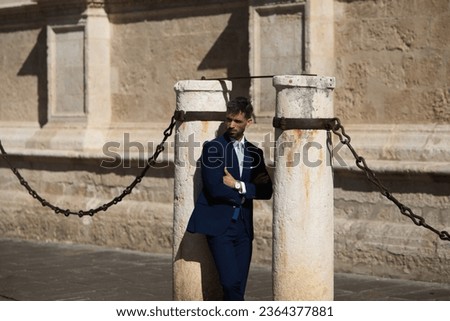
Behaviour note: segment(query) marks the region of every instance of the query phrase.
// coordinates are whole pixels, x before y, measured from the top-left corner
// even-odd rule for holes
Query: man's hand
[[[227,186],[231,188],[234,188],[236,181],[232,175],[230,174],[226,168],[224,168],[224,170],[223,183]]]

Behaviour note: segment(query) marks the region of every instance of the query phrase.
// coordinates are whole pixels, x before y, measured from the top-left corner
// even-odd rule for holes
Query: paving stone
[[[0,300],[51,301],[55,300],[140,301],[166,301],[172,299],[172,278],[171,255],[146,253],[84,245],[56,244],[0,239]],[[396,300],[420,301],[435,300],[450,300],[450,284],[444,284],[393,279],[342,273],[335,273],[335,301]],[[247,290],[247,300],[272,300],[271,266],[252,265]]]

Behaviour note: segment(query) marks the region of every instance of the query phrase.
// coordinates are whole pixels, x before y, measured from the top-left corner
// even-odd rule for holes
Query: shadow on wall
[[[377,172],[376,176],[386,188],[396,196],[402,194],[425,194],[439,196],[447,196],[450,184],[446,175],[425,173],[381,173]],[[363,171],[357,172],[349,172],[337,170],[334,177],[334,186],[345,191],[357,191],[366,193],[373,192],[379,192],[379,189],[367,179]],[[380,192],[380,199],[382,196]]]
[[[47,79],[46,36],[45,27],[39,33],[36,43],[17,74],[19,76],[36,76],[38,85],[37,91],[38,95],[38,121],[41,128],[48,122],[48,108]]]
[[[249,47],[248,24],[248,13],[241,11],[234,11],[231,15],[227,26],[215,42],[198,67],[199,71],[219,69],[227,69],[227,77],[245,77],[249,76],[249,64],[248,66],[250,48]],[[239,96],[249,96],[250,79],[237,79],[233,81],[232,98]]]
[[[200,75],[208,78],[239,77],[249,77],[249,19],[248,4],[242,1],[198,0],[175,0],[170,2],[142,1],[137,2],[131,6],[121,2],[107,2],[105,8],[109,16],[110,22],[114,24],[125,24],[149,21],[169,21],[180,19],[203,17],[210,17],[214,20],[214,16],[227,14],[231,15],[227,25],[205,56],[199,62],[195,71],[205,73]],[[250,79],[233,80],[233,87],[232,98],[239,96],[248,96],[250,89]],[[194,72],[194,70],[187,75],[178,75],[178,79],[173,79],[173,83],[181,79],[191,79]],[[225,69],[227,74],[222,74]],[[192,46],[197,45],[192,42]]]
[[[176,1],[171,4],[165,4],[149,2],[140,2],[134,5],[111,4],[107,2],[105,8],[109,16],[110,22],[114,24],[125,24],[151,20],[167,20],[193,18],[210,15],[212,20],[217,15],[230,14],[228,23],[207,53],[198,63],[196,72],[204,72],[206,78],[239,77],[249,77],[249,41],[248,28],[249,24],[248,11],[248,6],[238,2],[232,2],[225,5],[219,1],[202,1],[193,4],[188,1]],[[48,95],[47,84],[48,80],[47,69],[47,43],[46,28],[44,25],[32,50],[18,72],[17,76],[36,76],[38,80],[38,118],[39,124],[42,128],[48,121]],[[232,98],[238,96],[248,96],[250,89],[250,79],[233,80],[233,90],[231,94]],[[66,18],[76,25],[77,15]],[[192,77],[194,70],[188,76],[176,75],[180,78]],[[37,18],[41,27],[43,20]],[[173,79],[171,85],[180,79]],[[198,10],[200,5],[203,10]]]

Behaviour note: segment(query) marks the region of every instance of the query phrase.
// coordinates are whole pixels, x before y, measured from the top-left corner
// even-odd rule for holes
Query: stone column
[[[330,152],[327,147],[327,130],[282,130],[277,128],[275,132],[276,144],[273,207],[273,288],[275,300],[333,300],[333,229],[333,191],[332,168],[330,164]],[[276,91],[276,116],[288,118],[333,118],[332,91],[335,85],[335,78],[314,76],[276,76],[273,81]]]
[[[199,159],[201,155],[203,143],[216,137],[219,133],[220,121],[190,121],[177,124],[175,136],[175,168],[174,201],[173,254],[173,292],[174,300],[222,300],[222,291],[218,279],[217,273],[204,236],[186,232],[186,227],[195,203],[202,187]],[[177,97],[177,110],[202,112],[213,111],[225,112],[231,86],[231,81],[199,81],[189,80],[178,82],[175,86]]]

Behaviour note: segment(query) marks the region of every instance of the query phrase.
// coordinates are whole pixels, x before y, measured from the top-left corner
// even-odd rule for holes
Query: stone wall
[[[217,77],[248,75],[248,62],[249,42],[247,30],[248,26],[248,8],[245,1],[227,1],[225,5],[218,1],[172,1],[173,8],[168,5],[153,6],[142,1],[144,8],[134,8],[135,11],[125,12],[123,8],[116,6],[107,7],[112,25],[111,57],[112,79],[112,96],[113,122],[119,123],[130,122],[166,122],[173,114],[175,103],[174,85],[178,80]],[[233,95],[248,94],[249,80],[242,80],[234,86]],[[200,14],[198,5],[202,8]]]
[[[446,0],[429,1],[421,0],[335,1],[336,53],[336,74],[341,81],[340,86],[336,91],[336,112],[344,121],[353,123],[424,124],[447,124],[450,120],[449,96],[450,64],[450,36],[448,32],[450,24],[450,3]]]
[[[171,215],[172,211],[173,167],[151,169],[147,176],[123,202],[110,208],[107,212],[100,212],[93,217],[85,216],[80,219],[77,215],[66,217],[62,214],[55,215],[49,208],[40,206],[18,183],[15,176],[2,165],[1,204],[0,214],[2,218],[0,228],[2,237],[66,243],[85,243],[160,253],[170,252],[172,221]],[[30,157],[12,157],[12,161],[33,188],[46,199],[64,209],[68,208],[76,210],[93,208],[108,202],[128,185],[138,173],[137,164],[133,164],[133,169],[121,169],[113,170],[101,168],[99,159],[72,159],[65,157]]]
[[[248,75],[248,1],[173,1],[166,3],[155,1],[127,1],[41,0],[37,1],[0,1],[0,33],[2,74],[0,128],[0,138],[12,162],[40,195],[57,206],[77,211],[100,206],[119,194],[145,166],[145,160],[150,157],[161,140],[175,108],[174,84],[181,79]],[[0,163],[1,178],[0,192],[1,213],[0,236],[45,241],[88,243],[153,252],[170,252],[172,247],[173,189],[173,138],[170,138],[156,168],[152,168],[144,179],[122,203],[92,217],[83,217],[56,215],[47,207],[42,207],[19,183],[4,161]],[[235,81],[232,96],[249,94],[250,80]],[[260,257],[270,257],[268,244],[264,240]],[[109,41],[109,53],[97,45],[105,39]],[[74,65],[73,61],[85,62],[84,71]],[[109,106],[106,98],[97,97],[99,93],[110,93]],[[102,30],[101,34],[89,31],[96,24]],[[110,23],[105,27],[103,19],[106,15]],[[269,205],[265,205],[265,214],[269,215]],[[101,78],[108,71],[109,79]],[[105,66],[104,61],[110,61],[110,66]],[[113,157],[121,157],[116,163]]]
[[[62,207],[85,209],[101,205],[120,193],[134,178],[159,142],[175,108],[174,84],[179,80],[206,77],[244,76],[258,72],[278,73],[254,49],[271,47],[267,42],[274,41],[278,49],[291,45],[283,54],[297,56],[298,60],[280,59],[277,68],[284,68],[282,73],[307,71],[336,77],[335,112],[341,119],[355,147],[395,196],[438,229],[450,230],[449,213],[450,110],[449,101],[450,76],[449,53],[450,3],[446,0],[340,0],[284,1],[278,0],[226,1],[213,0],[163,1],[126,0],[108,1],[69,0],[9,1],[0,1],[0,98],[0,138],[12,161],[30,183],[44,198]],[[450,275],[446,268],[450,260],[448,243],[401,215],[396,206],[385,200],[356,167],[349,153],[338,146],[335,150],[335,270],[340,271],[431,281],[450,282]],[[170,140],[157,168],[151,169],[142,182],[122,203],[91,218],[57,215],[33,200],[13,175],[4,161],[0,161],[0,237],[21,238],[44,241],[87,243],[155,252],[170,253],[172,244],[173,186],[173,146]],[[54,61],[48,59],[49,32],[53,30],[66,32],[81,30],[86,33],[86,60],[92,64],[84,75],[87,84],[83,117],[52,119],[49,86],[55,82],[51,72]],[[257,104],[256,125],[249,129],[248,138],[265,148],[271,167],[273,158],[273,129],[269,123],[271,110],[270,84],[243,79],[233,81],[233,96],[250,94]],[[272,250],[272,201],[262,201],[255,204],[255,262],[270,263]],[[109,41],[109,77],[103,73],[104,65],[96,71],[96,59],[102,60],[101,48],[92,48],[96,35],[88,30],[96,23],[103,23],[106,16],[110,32],[101,36]],[[277,22],[293,28],[283,37],[277,28],[277,37],[267,34]],[[103,107],[105,100],[95,94],[102,90],[102,83],[111,100]],[[122,163],[113,163],[111,157],[121,154]],[[258,27],[265,32],[264,37],[257,38]],[[263,97],[257,88],[266,88]]]
[[[450,2],[446,0],[346,1],[334,1],[336,48],[335,46],[337,87],[335,93],[335,111],[344,123],[355,147],[367,160],[387,188],[401,201],[438,230],[448,230],[450,225],[449,165],[450,157],[449,139],[450,93],[450,40],[448,31],[450,27]],[[449,282],[450,275],[446,268],[450,255],[448,242],[442,241],[433,233],[415,225],[409,218],[402,215],[397,207],[380,195],[377,188],[369,183],[363,174],[356,170],[349,154],[342,149],[341,154],[349,166],[338,167],[335,172],[335,201],[336,235],[335,262],[338,270],[403,278]]]

